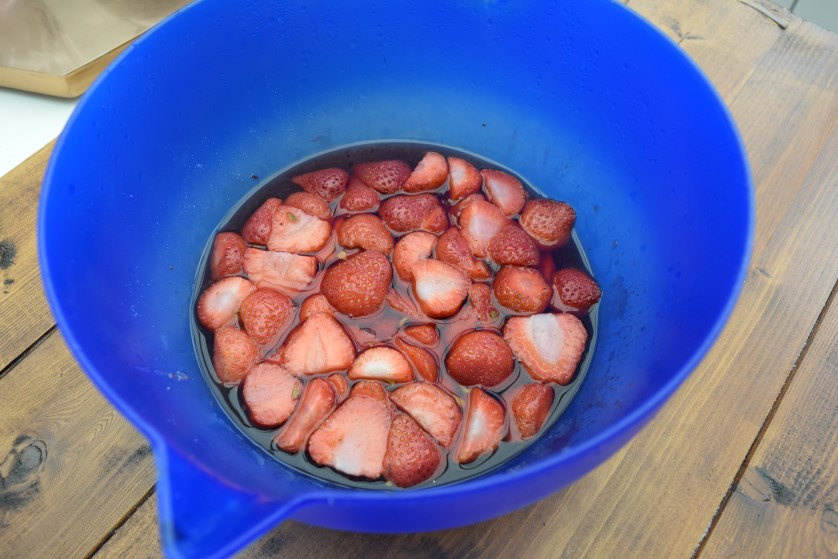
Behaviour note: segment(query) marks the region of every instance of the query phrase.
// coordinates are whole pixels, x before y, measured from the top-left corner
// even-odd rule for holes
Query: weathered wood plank
[[[157,512],[157,501],[155,494],[145,501],[95,554],[95,559],[148,559],[161,557],[161,548]]]

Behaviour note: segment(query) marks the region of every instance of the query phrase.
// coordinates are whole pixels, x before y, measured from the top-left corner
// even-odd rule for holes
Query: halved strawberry
[[[505,266],[497,272],[493,285],[493,290],[498,303],[504,307],[518,313],[539,313],[546,309],[549,304],[552,294],[552,290],[539,271],[533,268],[529,268],[513,266]]]
[[[399,278],[407,282],[412,281],[412,267],[417,261],[429,258],[437,242],[437,237],[430,233],[418,231],[403,236],[396,244],[393,254],[393,265]]]
[[[450,208],[450,214],[459,220],[461,213],[472,203],[479,200],[482,201],[487,201],[485,196],[479,193],[474,193],[476,194],[471,194],[462,200],[455,204]],[[482,176],[481,179],[482,182]]]
[[[475,388],[470,391],[463,434],[456,455],[456,461],[460,464],[469,464],[484,454],[494,451],[498,446],[505,433],[505,409],[501,403],[482,389]]]
[[[335,392],[331,384],[323,379],[317,378],[308,382],[303,391],[296,409],[283,429],[275,439],[277,446],[282,450],[289,453],[295,453],[304,447],[311,434],[328,416],[334,409],[337,402]]]
[[[361,380],[353,384],[350,393],[350,397],[356,397],[360,396],[367,397],[386,402],[388,401],[388,394],[382,383],[378,381],[368,380]]]
[[[379,195],[354,175],[351,175],[347,188],[338,206],[350,213],[374,210],[378,208],[380,201]]]
[[[321,426],[316,429],[309,439],[308,450],[311,457],[317,464],[331,467],[345,474],[372,479],[379,479],[383,473],[383,467],[391,419],[391,410],[385,402],[372,398],[356,396],[351,396],[329,416]]]
[[[284,369],[276,364],[263,362],[251,368],[244,380],[242,388],[242,397],[245,408],[252,424],[262,428],[274,428],[284,424],[293,411],[302,390],[302,384],[299,379],[291,375]]]
[[[380,309],[389,291],[392,280],[392,267],[386,256],[379,251],[369,250],[354,254],[347,259],[331,266],[325,271],[321,284],[321,291],[331,305],[341,313],[354,317],[370,315]]]
[[[411,173],[410,168],[405,162],[398,160],[385,160],[372,162],[356,163],[353,167],[353,175],[357,176],[364,183],[371,188],[383,194],[392,194],[396,192],[400,189]]]
[[[565,202],[560,202],[548,199],[535,199],[527,202],[520,217],[520,222],[525,231],[539,243],[542,248],[551,249],[566,244],[570,239],[576,216],[575,210]]]
[[[306,192],[296,192],[289,195],[284,201],[284,205],[297,208],[312,216],[316,217],[322,220],[326,220],[332,217],[331,210],[329,204],[319,196]]]
[[[310,316],[315,313],[322,312],[333,314],[334,312],[325,296],[319,293],[307,297],[300,306],[299,317],[301,322],[306,320]]]
[[[278,198],[269,198],[251,215],[242,228],[241,233],[244,240],[248,243],[260,245],[266,245],[271,232],[273,216],[276,208],[282,205],[282,200]]]
[[[458,312],[467,296],[471,281],[461,270],[437,260],[426,259],[415,263],[412,269],[413,278],[412,283],[413,293],[424,313],[433,318],[444,318],[452,316]]]
[[[579,319],[569,313],[556,314],[546,313],[523,317],[513,317],[508,320],[504,328],[504,337],[515,355],[533,379],[565,385],[570,382],[581,359],[587,339],[587,331]]]
[[[461,234],[457,227],[452,226],[444,233],[440,236],[436,246],[436,259],[456,267],[465,272],[473,279],[486,279],[491,278],[492,273],[488,266],[483,262],[475,258],[470,249],[469,244]]]
[[[291,373],[297,375],[314,375],[350,368],[355,356],[355,347],[339,322],[330,313],[315,313],[293,331],[275,356],[270,360],[276,360]]]
[[[435,190],[444,184],[448,176],[448,167],[444,156],[436,152],[427,152],[407,179],[402,185],[402,189],[408,193],[414,193]]]
[[[463,159],[455,157],[448,157],[449,177],[449,188],[448,195],[451,200],[456,201],[478,192],[483,184],[483,179],[479,171],[470,163]]]
[[[270,287],[281,291],[288,289],[299,291],[307,289],[314,279],[317,272],[318,262],[315,257],[298,255],[285,252],[279,252],[248,248],[245,252],[243,263],[243,268],[249,279],[259,287]]]
[[[469,291],[469,300],[471,305],[474,310],[479,321],[485,324],[495,321],[499,316],[499,311],[492,305],[491,294],[491,288],[486,283],[473,283]]]
[[[349,395],[349,384],[344,374],[340,373],[333,373],[325,379],[331,386],[334,391],[338,403],[342,401]]]
[[[435,384],[416,382],[397,388],[390,393],[390,400],[400,409],[409,415],[440,444],[447,448],[451,445],[462,418],[462,411],[453,396]]]
[[[243,273],[242,266],[242,259],[247,246],[244,240],[239,234],[232,232],[222,232],[215,236],[210,257],[210,264],[211,278],[215,280],[223,277],[239,275]]]
[[[398,233],[407,233],[412,231],[423,230],[437,234],[443,232],[448,226],[449,222],[445,210],[436,195],[427,193],[410,196],[406,195],[398,195],[389,198],[382,203],[378,214],[389,228]]]
[[[305,191],[318,196],[329,202],[335,199],[345,191],[348,180],[348,173],[342,169],[336,168],[329,168],[311,172],[298,176],[292,177],[291,181],[298,185]]]
[[[527,439],[536,435],[541,429],[550,411],[554,398],[554,391],[552,387],[539,383],[531,383],[522,387],[514,397],[511,405],[513,416],[522,439]]]
[[[420,376],[428,382],[436,382],[439,371],[438,364],[432,353],[426,349],[412,344],[398,337],[394,339],[395,345],[401,350],[414,367]]]
[[[336,228],[338,243],[347,249],[360,248],[366,250],[376,250],[388,256],[393,250],[394,242],[392,235],[379,217],[374,214],[356,214],[345,220]]]
[[[488,253],[488,246],[490,242],[503,228],[508,222],[501,211],[493,204],[476,198],[464,208],[459,218],[461,233],[468,243],[472,253],[479,258],[485,258]]]
[[[412,418],[404,414],[398,414],[392,421],[388,437],[388,444],[384,459],[384,477],[398,487],[410,487],[423,482],[433,477],[442,461],[442,454],[437,446]]]
[[[422,320],[427,318],[415,306],[410,300],[400,294],[391,288],[386,297],[387,304],[394,310],[408,317],[414,318],[418,320]]]
[[[427,346],[434,346],[438,344],[439,340],[439,332],[436,326],[430,323],[407,326],[404,330],[405,335]]]
[[[260,288],[253,292],[242,302],[240,310],[240,319],[244,329],[260,347],[268,347],[279,341],[292,322],[295,307],[291,299],[282,293],[270,288]]]
[[[536,266],[539,262],[541,256],[536,242],[514,221],[510,221],[490,242],[488,246],[488,253],[492,260],[499,265]]]
[[[555,291],[552,300],[553,307],[566,312],[580,311],[586,312],[600,300],[602,291],[596,281],[584,271],[574,268],[565,268],[553,274],[553,283]]]
[[[243,331],[231,326],[225,326],[215,332],[213,344],[213,366],[218,377],[223,383],[237,383],[246,376],[251,367],[259,361],[260,355],[256,343]]]
[[[480,172],[484,180],[483,187],[489,200],[499,208],[508,218],[520,212],[524,206],[526,199],[526,193],[522,184],[517,178],[502,171],[491,169],[485,169]]]
[[[349,370],[347,375],[350,380],[366,379],[371,380],[379,380],[392,383],[403,383],[413,380],[413,371],[409,362],[400,352],[392,348],[380,346],[371,348],[364,351],[357,357]]]
[[[234,323],[242,302],[252,293],[256,290],[256,286],[246,279],[239,277],[228,277],[220,280],[209,286],[200,296],[197,303],[197,317],[200,323],[208,329],[214,331],[228,324]]]
[[[331,225],[326,221],[317,218],[297,208],[285,205],[276,208],[273,219],[271,233],[267,243],[268,250],[295,253],[315,252],[323,248],[331,236]]]
[[[493,387],[502,384],[511,376],[515,364],[512,351],[509,346],[499,334],[488,330],[479,330],[465,333],[456,339],[445,358],[445,363],[448,374],[459,383],[465,386],[482,385],[486,387]]]

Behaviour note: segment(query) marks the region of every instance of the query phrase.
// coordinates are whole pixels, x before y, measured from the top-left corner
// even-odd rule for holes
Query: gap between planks
[[[47,330],[8,364],[4,368],[0,369],[0,380],[9,372],[13,369],[34,351],[39,346],[53,334],[57,329],[57,325],[53,323]]]
[[[101,540],[85,555],[84,559],[90,559],[96,555],[128,521],[156,492],[156,484],[153,484],[148,490],[123,516]]]

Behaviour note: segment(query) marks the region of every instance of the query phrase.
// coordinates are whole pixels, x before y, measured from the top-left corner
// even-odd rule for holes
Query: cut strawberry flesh
[[[407,336],[427,346],[436,346],[439,342],[439,332],[436,326],[430,323],[424,324],[417,324],[405,327],[404,332]]]
[[[437,237],[430,233],[418,231],[407,234],[396,243],[393,255],[393,265],[399,278],[407,282],[412,281],[412,267],[417,261],[428,259],[431,255],[437,242]]]
[[[327,222],[310,215],[298,208],[283,205],[276,208],[273,218],[271,233],[267,243],[268,249],[272,251],[295,253],[303,253],[316,252],[323,248],[331,235],[331,225]]]
[[[516,178],[499,170],[485,169],[480,172],[483,177],[483,187],[490,201],[494,204],[508,217],[518,214],[523,209],[526,199],[526,193],[521,182]]]
[[[298,379],[276,364],[268,363],[261,363],[251,368],[243,382],[242,397],[248,416],[253,424],[262,428],[274,428],[283,424],[292,413],[302,390],[302,384]]]
[[[281,291],[288,290],[301,291],[307,289],[312,283],[317,272],[318,264],[316,257],[249,248],[245,252],[243,263],[243,268],[249,279],[259,287],[269,287]]]
[[[353,380],[363,379],[372,380],[378,380],[395,383],[401,383],[413,380],[413,372],[410,364],[404,356],[397,350],[386,347],[376,347],[365,350],[357,357],[348,372],[348,379]]]
[[[440,154],[436,152],[427,152],[402,186],[403,190],[408,193],[414,193],[426,191],[435,190],[444,184],[448,176],[448,168],[445,158]]]
[[[483,183],[483,179],[479,171],[470,163],[463,159],[455,157],[448,157],[449,175],[449,190],[448,194],[450,199],[456,201],[464,198],[479,191]]]
[[[504,337],[515,355],[532,377],[537,380],[565,385],[571,381],[584,351],[587,338],[587,331],[579,319],[572,315],[564,313],[560,314],[545,313],[524,317],[513,317],[508,320],[504,329]]]
[[[461,269],[473,279],[491,279],[492,273],[488,266],[483,262],[476,259],[472,253],[468,242],[461,234],[457,227],[452,227],[440,236],[436,246],[436,259]]]
[[[463,209],[459,219],[462,234],[468,243],[473,255],[479,258],[487,257],[489,243],[503,228],[509,221],[495,205],[482,200],[476,199]]]
[[[482,389],[475,388],[470,391],[463,433],[456,455],[456,459],[459,464],[467,464],[473,462],[482,456],[495,450],[498,446],[506,431],[505,418],[505,411],[503,405]]]
[[[411,383],[393,390],[390,394],[390,400],[401,410],[408,414],[440,444],[447,448],[450,447],[462,419],[462,412],[456,400],[448,393],[437,385],[428,383]]]
[[[424,313],[433,318],[443,318],[452,316],[460,309],[467,296],[471,281],[461,270],[439,261],[429,259],[416,262],[412,269],[413,279],[412,283],[414,295],[418,301]]]
[[[337,401],[335,392],[331,384],[323,379],[317,378],[310,381],[305,387],[296,409],[283,429],[276,438],[276,444],[281,450],[294,454],[304,447],[313,431],[323,422],[334,409]]]
[[[431,352],[426,349],[412,344],[400,338],[397,338],[393,341],[400,351],[405,355],[421,378],[428,382],[436,382],[438,378],[439,369],[437,361]]]
[[[355,347],[339,322],[330,314],[321,312],[312,315],[292,332],[279,351],[275,359],[291,373],[297,375],[313,375],[348,369],[355,358]]]
[[[243,301],[257,289],[250,281],[239,277],[229,277],[220,280],[208,287],[199,298],[197,305],[197,316],[200,323],[208,329],[214,331],[226,325],[235,323],[238,312]]]

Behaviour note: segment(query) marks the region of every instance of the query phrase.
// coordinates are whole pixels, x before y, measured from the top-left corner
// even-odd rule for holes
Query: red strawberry
[[[388,401],[388,395],[386,390],[381,382],[369,380],[362,380],[354,383],[350,392],[350,397],[356,397],[360,396],[367,397],[386,402]]]
[[[337,235],[338,243],[347,249],[360,248],[366,250],[375,250],[387,255],[393,251],[394,241],[392,236],[380,218],[374,214],[358,214],[350,217],[341,223],[337,228]]]
[[[499,317],[499,311],[492,305],[491,294],[491,288],[486,283],[473,283],[469,291],[469,300],[471,305],[474,310],[479,321],[485,324],[492,322]]]
[[[271,232],[273,216],[276,208],[282,205],[282,200],[278,198],[269,198],[251,215],[242,228],[241,233],[244,240],[248,243],[260,245],[266,245]]]
[[[427,152],[401,187],[406,193],[413,193],[434,190],[443,185],[447,179],[448,175],[448,167],[445,159],[441,154],[434,152]]]
[[[515,363],[512,351],[509,346],[499,334],[486,330],[479,330],[465,333],[456,339],[445,359],[446,368],[450,376],[459,383],[465,386],[482,385],[488,387],[498,386],[507,380],[513,372]]]
[[[424,230],[437,234],[443,232],[448,226],[449,222],[445,210],[437,197],[433,194],[425,193],[412,196],[402,195],[390,197],[381,204],[379,215],[390,229],[398,233],[405,233],[418,230]]]
[[[308,214],[302,210],[287,205],[283,205],[276,208],[273,219],[271,233],[267,243],[268,250],[293,253],[316,252],[325,246],[331,235],[331,225],[327,222]]]
[[[541,252],[541,255],[538,267],[541,272],[543,277],[550,283],[556,270],[555,263],[552,253],[548,252]]]
[[[458,312],[467,296],[471,282],[467,276],[457,268],[436,260],[427,259],[415,263],[412,269],[413,278],[412,283],[413,293],[424,313],[433,318],[444,318],[452,316]]]
[[[379,195],[354,175],[350,177],[347,189],[340,202],[339,207],[350,213],[373,210],[378,208],[380,201]]]
[[[546,309],[549,304],[552,293],[551,287],[547,283],[539,271],[533,268],[528,268],[513,266],[505,266],[497,272],[493,285],[494,294],[499,304],[515,312],[531,314],[541,312]]]
[[[242,302],[240,310],[240,317],[243,328],[258,345],[266,347],[278,342],[292,322],[295,307],[291,299],[282,293],[269,288],[260,288],[255,291]]]
[[[214,333],[213,366],[218,377],[223,383],[237,383],[246,376],[251,367],[259,361],[260,356],[258,348],[254,341],[243,331],[231,326],[225,326]]]
[[[377,480],[383,473],[383,466],[391,420],[391,410],[385,402],[372,398],[357,396],[351,396],[320,425],[309,438],[308,449],[311,458],[318,464],[331,467],[345,474]]]
[[[454,397],[435,384],[417,382],[408,384],[393,390],[390,394],[390,400],[400,409],[408,414],[440,444],[448,448],[452,443],[462,418],[462,413]]]
[[[392,268],[386,256],[377,251],[370,250],[354,254],[347,259],[330,266],[323,275],[321,291],[333,308],[344,314],[354,317],[370,315],[380,309],[389,291],[392,278]]]
[[[403,383],[413,380],[413,371],[407,359],[397,350],[387,347],[373,347],[362,352],[356,359],[349,370],[347,375],[350,380],[357,380],[361,379],[378,380],[394,383]]]
[[[587,338],[587,331],[579,319],[570,314],[551,314],[547,313],[523,317],[513,317],[508,320],[504,328],[504,337],[523,366],[535,380],[558,383],[564,385],[568,384],[572,378],[581,359]]]
[[[475,259],[469,247],[469,244],[461,234],[458,228],[452,226],[444,233],[439,238],[436,248],[436,258],[441,261],[456,267],[465,272],[473,279],[486,279],[491,278],[492,273],[488,266],[482,261]]]
[[[470,391],[466,413],[464,432],[457,451],[456,460],[459,464],[467,464],[473,462],[482,455],[494,451],[498,446],[505,433],[505,410],[502,404],[482,389],[476,388]]]
[[[565,244],[569,241],[576,217],[575,211],[569,204],[548,199],[535,199],[527,202],[520,217],[520,222],[525,231],[539,243],[542,248],[551,249]]]
[[[215,280],[223,277],[239,275],[243,273],[242,266],[242,259],[247,246],[241,236],[233,232],[222,232],[215,237],[210,258],[211,279]]]
[[[316,217],[322,220],[326,220],[332,217],[331,210],[329,204],[320,197],[308,192],[294,192],[285,199],[284,205],[297,208],[312,216]]]
[[[328,202],[334,200],[344,192],[348,181],[348,173],[342,169],[336,168],[329,168],[311,172],[298,176],[292,177],[292,182],[298,185],[305,191],[318,196]]]
[[[404,330],[405,335],[414,339],[427,346],[434,346],[438,344],[439,340],[439,333],[436,326],[430,323],[426,323],[424,324],[420,324],[408,326]]]
[[[479,200],[486,202],[486,197],[481,194],[477,193],[475,194],[471,194],[451,207],[450,214],[459,220],[461,213],[472,203]],[[482,176],[481,179],[482,182]]]
[[[234,322],[242,302],[257,289],[250,281],[240,277],[228,277],[220,280],[209,286],[201,295],[197,303],[197,318],[202,325],[208,329],[214,331],[226,325]]]
[[[386,297],[386,300],[389,306],[394,310],[406,316],[420,320],[427,319],[419,310],[417,310],[414,304],[394,290],[392,288]]]
[[[526,199],[526,193],[522,184],[517,178],[501,171],[492,169],[485,169],[480,172],[484,180],[484,190],[489,200],[493,203],[508,217],[514,216],[520,212],[524,206]]]
[[[333,310],[324,295],[319,293],[311,296],[304,300],[300,307],[299,318],[301,322],[306,320],[310,316],[315,313],[322,312],[333,314]]]
[[[601,290],[597,282],[584,271],[574,268],[567,268],[558,271],[553,276],[553,281],[555,292],[552,299],[553,306],[559,310],[568,312],[577,311],[586,312],[601,299]]]
[[[417,261],[429,258],[437,242],[437,237],[430,233],[418,231],[403,236],[396,244],[393,254],[393,265],[399,278],[407,282],[412,281],[412,267]]]
[[[400,189],[411,173],[410,168],[405,162],[397,160],[385,160],[372,162],[358,163],[353,166],[353,174],[369,187],[383,194],[392,194]]]
[[[488,252],[493,261],[500,265],[531,266],[536,266],[539,262],[541,256],[536,242],[515,222],[511,221],[491,240],[488,246]]]
[[[438,364],[432,353],[426,349],[412,344],[400,338],[395,338],[394,343],[405,355],[412,364],[421,377],[428,382],[436,382],[438,375]]]
[[[331,386],[334,391],[338,403],[342,401],[349,395],[349,385],[345,375],[338,373],[334,373],[325,378]]]
[[[296,410],[284,428],[275,439],[278,448],[289,453],[295,453],[304,447],[310,435],[326,418],[334,410],[336,403],[336,397],[335,392],[329,382],[319,377],[310,381],[305,388]]]
[[[276,360],[290,372],[295,375],[315,375],[349,368],[355,357],[354,345],[339,322],[330,313],[315,313],[293,331],[275,356],[270,360]]]
[[[476,199],[463,209],[459,219],[461,233],[468,243],[472,253],[479,258],[485,258],[488,253],[488,246],[491,240],[501,231],[508,221],[496,206],[488,202]]]
[[[299,291],[307,289],[314,279],[318,268],[318,262],[315,257],[298,255],[285,252],[277,252],[248,248],[245,252],[243,263],[243,269],[250,279],[258,287],[268,287],[280,290],[290,289]]]
[[[434,476],[442,461],[442,455],[438,447],[413,419],[404,414],[398,414],[391,423],[389,432],[387,449],[384,458],[384,477],[398,487],[411,487],[427,480]]]
[[[511,407],[514,418],[522,439],[527,439],[532,437],[540,431],[550,411],[554,398],[554,391],[552,387],[539,383],[531,383],[524,386],[513,398]]]
[[[456,201],[478,192],[483,184],[483,179],[479,171],[470,163],[463,159],[455,157],[448,157],[449,177],[449,190],[448,194],[450,199]]]
[[[251,368],[244,380],[242,390],[242,397],[251,423],[261,428],[274,428],[283,424],[292,413],[302,390],[302,383],[295,377],[291,375],[281,367],[275,364],[264,362]]]

